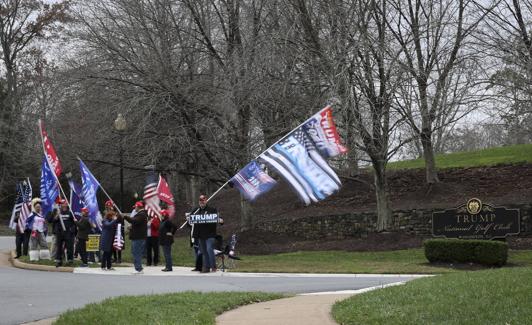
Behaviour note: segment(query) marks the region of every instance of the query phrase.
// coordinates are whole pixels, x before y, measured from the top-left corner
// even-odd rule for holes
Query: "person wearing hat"
[[[161,271],[166,272],[172,271],[172,263],[171,248],[174,241],[173,237],[177,229],[177,227],[174,223],[169,220],[169,213],[167,209],[161,210],[161,215],[163,219],[159,229],[159,240],[161,247],[162,245],[163,254],[165,258],[165,268]]]
[[[134,218],[126,215],[123,218],[132,224],[129,231],[129,237],[132,245],[131,249],[133,257],[135,270],[134,274],[143,274],[142,260],[142,256],[144,251],[145,246],[145,242],[147,235],[147,221],[148,217],[147,213],[144,209],[144,205],[141,201],[137,201],[134,206],[135,211]]]
[[[112,257],[113,243],[116,230],[116,226],[118,218],[113,208],[113,202],[109,200],[105,203],[106,208],[104,218],[102,222],[102,231],[100,239],[100,250],[102,251],[101,266],[102,270],[113,270],[112,265]]]
[[[88,236],[91,230],[91,225],[89,219],[89,212],[88,208],[84,207],[81,210],[81,216],[80,220],[76,222],[77,226],[78,251],[80,255],[82,262],[81,267],[88,267],[88,256],[87,252],[86,247]]]
[[[41,213],[41,200],[37,198],[32,200],[32,212],[28,218],[26,225],[26,229],[31,230],[29,253],[30,261],[36,261],[40,259],[50,259],[50,253],[49,253],[45,235],[46,221],[44,217]]]
[[[217,223],[203,223],[194,224],[192,236],[195,242],[198,241],[202,257],[202,273],[215,272],[217,271],[215,261],[214,247],[215,241],[217,224],[218,223],[223,224],[223,219],[219,217]],[[204,195],[199,195],[199,206],[192,210],[192,214],[196,215],[207,214],[218,214],[217,209],[207,205],[208,198]]]
[[[73,262],[74,241],[76,229],[75,219],[74,216],[70,210],[67,200],[61,198],[60,203],[60,209],[59,214],[52,217],[50,221],[51,221],[53,228],[53,232],[56,237],[56,248],[55,257],[56,267],[61,266],[63,258],[64,248],[65,246],[67,253],[67,264],[72,266]]]

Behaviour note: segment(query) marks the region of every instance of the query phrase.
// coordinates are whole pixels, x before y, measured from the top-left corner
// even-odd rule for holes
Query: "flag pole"
[[[67,202],[67,207],[68,205],[69,210],[74,218],[74,214],[72,210],[69,202],[63,189],[55,172],[55,169],[52,169],[46,153],[46,149],[44,144],[44,140],[42,130],[42,122],[39,118],[38,122],[40,131],[41,141],[43,149],[43,154],[44,152],[46,163],[47,163],[49,168],[52,172],[59,188],[64,197]],[[63,221],[61,217],[59,217],[60,223],[63,230],[63,231],[67,231]]]
[[[295,130],[299,128],[308,122],[314,115],[318,114],[327,109],[331,107],[331,105],[327,105],[327,106],[323,108],[316,113],[315,113],[310,117],[300,124],[274,143],[269,147],[254,158],[254,160],[258,159],[261,155],[270,149],[288,136]],[[207,203],[209,201],[225,187],[231,180],[230,178],[227,182],[226,182],[216,191],[207,199]]]
[[[122,215],[123,214],[121,210],[119,208],[115,203],[114,201],[109,195],[98,180],[96,178],[96,180],[98,183],[98,185],[102,190],[107,197],[108,199],[112,201],[114,207],[116,208],[120,215]],[[77,157],[80,162],[82,162],[81,158],[78,155]]]

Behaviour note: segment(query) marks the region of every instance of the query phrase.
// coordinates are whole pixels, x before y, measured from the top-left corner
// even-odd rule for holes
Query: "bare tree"
[[[435,153],[435,136],[434,132],[455,121],[464,114],[459,112],[464,99],[468,93],[463,91],[473,88],[467,82],[464,71],[454,71],[472,64],[467,61],[475,57],[471,52],[463,48],[467,46],[466,41],[483,17],[477,18],[473,11],[479,8],[474,1],[463,0],[455,1],[439,1],[410,0],[406,1],[389,1],[390,5],[397,14],[385,23],[403,50],[401,57],[402,64],[415,83],[407,89],[413,91],[409,106],[403,105],[401,111],[414,131],[419,137],[423,150],[423,157],[425,161],[426,181],[429,185],[439,181],[434,157]],[[449,104],[448,99],[458,102]]]
[[[0,193],[4,192],[4,186],[7,180],[11,183],[19,171],[18,167],[25,157],[25,153],[19,140],[25,137],[21,131],[21,120],[25,109],[21,106],[24,95],[23,86],[25,81],[21,70],[21,60],[30,53],[35,40],[48,38],[59,23],[66,21],[67,1],[62,1],[49,5],[45,1],[29,0],[1,0],[0,5],[0,57],[2,61],[5,77],[1,78],[6,81],[3,88],[5,95],[0,104]]]

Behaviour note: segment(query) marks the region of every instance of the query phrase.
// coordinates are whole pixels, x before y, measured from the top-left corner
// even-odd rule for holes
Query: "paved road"
[[[256,291],[298,293],[358,289],[390,283],[410,280],[410,277],[374,276],[335,276],[327,277],[322,275],[314,277],[308,276],[302,277],[285,275],[281,277],[271,276],[239,276],[231,277],[221,276],[217,277],[207,276],[174,276],[170,277],[150,276],[84,274],[32,271],[0,266],[0,324],[16,324],[55,316],[69,309],[81,307],[87,303],[100,301],[108,297],[123,295],[133,295],[174,292],[180,292],[190,290],[206,292],[211,291]],[[12,248],[14,242],[13,238],[0,237],[0,251]]]

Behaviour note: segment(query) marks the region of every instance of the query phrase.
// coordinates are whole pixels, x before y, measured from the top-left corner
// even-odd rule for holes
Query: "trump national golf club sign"
[[[466,203],[456,208],[433,212],[432,218],[433,234],[436,237],[471,239],[484,239],[503,238],[509,235],[520,233],[520,215],[518,209],[508,209],[504,207],[495,207],[491,205],[483,203],[478,198],[472,198]]]

